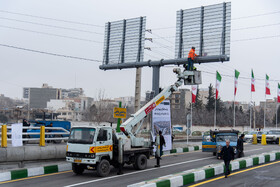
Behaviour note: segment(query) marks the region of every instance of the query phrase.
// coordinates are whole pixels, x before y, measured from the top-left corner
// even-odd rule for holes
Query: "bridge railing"
[[[23,143],[26,143],[30,141],[38,141],[39,139],[39,145],[43,146],[45,145],[45,141],[51,141],[55,143],[60,143],[62,140],[67,141],[70,133],[69,131],[61,127],[44,127],[46,126],[36,127],[31,126],[29,127],[22,127],[23,130],[22,135],[22,139]],[[1,143],[1,147],[7,147],[7,142],[10,142],[12,139],[12,129],[11,125],[1,125],[0,132],[1,140],[0,138]],[[29,130],[33,130],[36,132],[26,132]]]

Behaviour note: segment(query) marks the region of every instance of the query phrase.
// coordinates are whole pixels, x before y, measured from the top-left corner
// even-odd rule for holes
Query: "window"
[[[62,115],[66,115],[65,111],[63,114],[62,112]]]
[[[97,141],[107,141],[108,137],[107,139],[107,130],[101,129],[100,129],[98,134]]]
[[[179,104],[180,102],[180,100],[179,99],[175,99],[175,104]]]

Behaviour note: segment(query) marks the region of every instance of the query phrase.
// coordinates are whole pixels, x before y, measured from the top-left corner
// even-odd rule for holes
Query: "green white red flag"
[[[195,85],[192,85],[192,103],[195,103],[197,92],[197,87],[199,86]]]
[[[219,90],[222,78],[218,71],[217,70],[216,77],[216,99],[218,99]]]
[[[280,102],[280,84],[278,83],[277,96],[277,100],[279,104]]]
[[[271,94],[270,91],[269,78],[269,77],[266,73],[266,79],[265,83],[266,87],[266,92],[265,93],[266,95],[270,95]]]
[[[253,70],[251,70],[251,92],[255,92],[255,80]]]
[[[235,75],[234,82],[234,96],[236,96],[237,89],[238,83],[238,78],[240,74],[241,73],[236,70],[235,71]]]

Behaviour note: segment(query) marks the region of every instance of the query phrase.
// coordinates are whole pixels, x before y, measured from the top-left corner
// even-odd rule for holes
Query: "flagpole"
[[[277,129],[277,115],[278,111],[277,113],[278,107],[278,102],[276,98],[276,131]]]
[[[250,108],[250,131],[252,131],[252,90],[251,88],[251,92],[250,96],[251,94],[250,101],[250,106],[249,104]]]
[[[190,129],[192,133],[192,117],[193,119],[192,112],[192,101],[191,104],[191,118]],[[188,144],[188,139],[187,141],[187,146]]]
[[[265,95],[265,103],[264,116],[264,124],[263,131],[265,128],[266,124],[265,120],[266,118],[265,114],[266,116],[266,93]]]
[[[216,128],[216,100],[218,99],[215,99],[215,104],[214,117],[214,131]]]
[[[234,108],[233,113],[233,126],[235,129],[235,97],[234,95],[233,108]]]

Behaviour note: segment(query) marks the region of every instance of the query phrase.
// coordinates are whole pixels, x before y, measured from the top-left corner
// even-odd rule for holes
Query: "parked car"
[[[280,132],[280,130],[272,130],[268,131],[268,132],[266,136],[266,139],[267,143],[274,143],[279,144]]]

